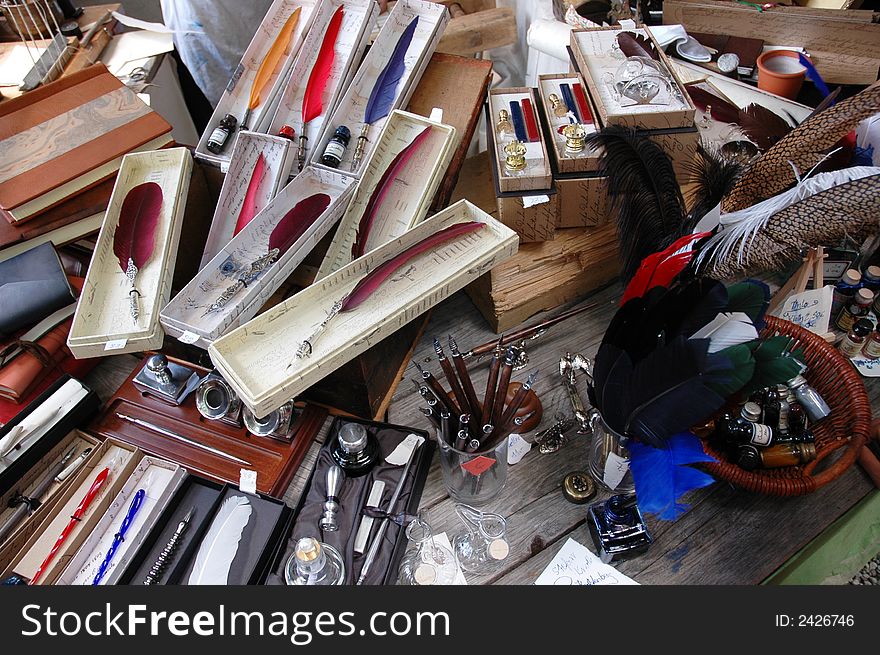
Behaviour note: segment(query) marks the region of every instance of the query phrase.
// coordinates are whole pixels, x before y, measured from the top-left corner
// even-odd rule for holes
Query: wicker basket
[[[728,461],[725,455],[704,442],[706,452],[717,458],[720,462],[706,465],[706,470],[713,475],[748,490],[769,495],[794,496],[812,492],[842,475],[854,462],[869,438],[871,423],[871,406],[860,374],[836,349],[819,336],[792,323],[778,318],[767,316],[763,337],[782,335],[792,337],[795,342],[794,348],[803,348],[808,369],[805,375],[809,383],[825,399],[832,411],[830,416],[817,424],[813,430],[816,439],[817,459],[804,466],[747,471]],[[825,462],[834,452],[838,455],[832,463]]]

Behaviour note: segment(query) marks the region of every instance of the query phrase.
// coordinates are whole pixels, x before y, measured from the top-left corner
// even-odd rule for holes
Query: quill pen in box
[[[300,18],[301,8],[297,7],[290,15],[261,63],[251,88],[247,109],[240,125],[240,129],[247,129],[247,125],[251,112],[261,104],[268,89],[267,89],[283,57],[289,55],[294,34]]]
[[[370,125],[383,118],[391,111],[396,97],[399,83],[405,71],[405,56],[417,27],[419,19],[415,17],[404,30],[399,38],[387,63],[378,76],[370,94],[365,110],[364,124],[360,133],[352,163],[352,172],[356,171],[359,166],[364,154]]]
[[[244,530],[249,522],[253,511],[250,501],[244,496],[232,496],[223,502],[216,514],[206,535],[202,538],[187,585],[226,585],[233,562],[237,553]]]
[[[260,186],[265,170],[265,158],[262,152],[260,152],[254,166],[245,196],[234,231],[233,236],[237,235],[254,217],[258,213],[256,205],[256,196]]]
[[[371,231],[374,226],[377,214],[386,199],[393,184],[397,180],[398,175],[421,147],[430,133],[431,127],[426,127],[403,149],[397,154],[383,174],[375,188],[369,200],[358,226],[355,240],[352,246],[352,261],[367,252],[367,245]]]
[[[315,342],[338,313],[354,310],[370,297],[394,272],[414,258],[446,242],[476,231],[485,226],[484,222],[472,221],[450,226],[420,241],[377,267],[360,280],[346,296],[334,303],[330,309],[327,316],[317,327],[310,336],[301,343],[296,353],[297,359],[311,356]]]
[[[206,310],[203,316],[222,309],[241,290],[245,288],[278,260],[318,219],[329,206],[331,199],[328,194],[318,193],[299,201],[278,223],[269,236],[268,252],[242,269],[236,282],[228,287]]]
[[[303,171],[308,143],[308,139],[305,133],[306,125],[323,112],[323,95],[328,82],[335,57],[335,46],[344,15],[343,6],[339,5],[329,22],[319,51],[306,86],[301,110],[303,124],[299,140],[298,159],[298,170]]]
[[[136,277],[152,255],[155,245],[155,240],[163,199],[162,187],[153,182],[147,182],[131,188],[125,198],[120,209],[119,218],[114,237],[113,250],[118,259],[120,267],[130,282],[130,314],[136,323],[139,317],[139,301],[140,293],[136,287]]]

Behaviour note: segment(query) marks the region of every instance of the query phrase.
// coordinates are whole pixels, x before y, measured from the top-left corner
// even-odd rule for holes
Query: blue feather
[[[686,511],[688,505],[678,502],[688,491],[708,486],[716,481],[711,476],[687,465],[700,462],[712,462],[717,461],[704,452],[699,439],[692,432],[682,432],[672,436],[668,441],[667,447],[662,449],[655,448],[633,441],[629,443],[630,464],[639,506],[643,512],[656,515],[663,520],[674,520]]]
[[[397,92],[398,84],[405,70],[405,56],[411,42],[418,23],[418,15],[409,24],[400,36],[388,62],[377,78],[365,109],[365,123],[370,125],[388,115],[394,103]]]
[[[523,112],[519,101],[510,101],[510,115],[514,126],[516,138],[520,142],[524,143],[528,141]]]
[[[803,53],[799,53],[799,57],[800,63],[806,68],[806,75],[815,85],[823,97],[827,97],[830,93],[830,90],[816,68]]]

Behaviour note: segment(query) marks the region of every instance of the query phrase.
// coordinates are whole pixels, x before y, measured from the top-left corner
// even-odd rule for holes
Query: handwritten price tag
[[[477,476],[489,470],[496,464],[496,460],[485,456],[479,456],[465,463],[461,464],[461,468],[472,475]]]
[[[532,448],[532,444],[526,441],[519,434],[511,434],[508,439],[508,464],[513,465],[519,463],[522,459]]]
[[[619,486],[629,469],[629,460],[618,455],[612,452],[608,456],[606,462],[603,480],[610,490],[614,490]]]
[[[570,537],[551,562],[534,583],[538,585],[583,585],[587,586],[600,585],[637,585],[638,583],[603,562],[587,548]]]
[[[826,286],[820,289],[807,291],[789,296],[776,312],[779,317],[794,323],[817,334],[823,335],[828,332],[833,298],[833,286]]]
[[[127,339],[119,339],[117,340],[109,341],[105,343],[104,352],[124,349],[127,344]]]

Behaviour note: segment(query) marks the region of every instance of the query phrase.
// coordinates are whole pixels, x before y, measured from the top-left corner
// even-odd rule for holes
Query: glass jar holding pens
[[[423,379],[415,385],[428,405],[421,409],[437,431],[443,482],[450,496],[457,501],[477,505],[486,503],[498,495],[507,480],[508,466],[507,451],[509,434],[525,432],[539,422],[542,410],[538,399],[532,388],[538,372],[533,372],[523,384],[510,382],[516,358],[515,350],[510,346],[502,353],[500,339],[493,353],[482,403],[478,398],[464,360],[453,337],[449,337],[451,360],[447,358],[439,340],[434,339],[434,349],[451,392],[447,392],[437,378],[419,364],[415,364]]]
[[[629,494],[635,491],[632,473],[629,468],[628,438],[616,432],[609,427],[598,412],[592,412],[590,422],[593,432],[590,457],[590,471],[595,480],[605,489],[620,494]]]

